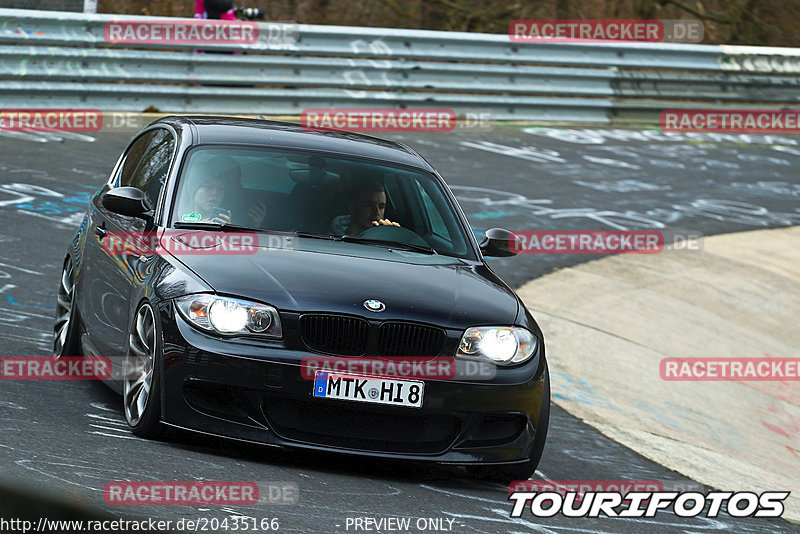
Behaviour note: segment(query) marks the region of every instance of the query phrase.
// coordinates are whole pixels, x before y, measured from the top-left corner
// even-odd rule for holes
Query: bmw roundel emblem
[[[385,305],[381,301],[374,299],[365,300],[363,304],[366,309],[373,312],[381,312],[385,310]]]

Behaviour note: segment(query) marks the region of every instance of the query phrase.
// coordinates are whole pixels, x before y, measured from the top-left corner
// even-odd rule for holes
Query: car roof
[[[166,123],[178,129],[191,129],[195,132],[193,145],[206,144],[256,145],[270,147],[292,148],[335,153],[348,156],[363,157],[399,164],[408,165],[427,170],[433,171],[432,167],[415,151],[404,144],[357,133],[337,130],[308,130],[298,123],[259,119],[223,116],[168,116],[157,120],[153,124]]]

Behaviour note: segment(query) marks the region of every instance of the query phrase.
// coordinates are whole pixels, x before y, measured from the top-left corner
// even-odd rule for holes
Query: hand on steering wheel
[[[372,225],[375,226],[387,225],[391,225],[400,227],[401,226],[399,223],[390,221],[389,219],[380,219],[376,221],[372,221]]]
[[[403,242],[414,245],[418,245],[428,247],[432,246],[427,241],[411,229],[400,226],[400,224],[386,219],[371,222],[374,224],[361,232],[356,236],[372,239]]]

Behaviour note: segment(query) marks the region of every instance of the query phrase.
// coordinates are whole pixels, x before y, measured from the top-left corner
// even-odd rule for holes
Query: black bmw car
[[[141,130],[121,155],[107,182],[94,196],[64,258],[55,326],[54,356],[79,355],[111,361],[115,371],[105,382],[123,396],[122,408],[133,434],[155,438],[168,427],[265,444],[466,465],[476,476],[524,480],[534,472],[544,448],[549,418],[549,381],[542,332],[517,295],[492,270],[483,257],[513,255],[510,231],[490,229],[479,243],[445,181],[417,152],[402,144],[348,132],[310,131],[291,123],[221,117],[164,117]],[[246,251],[232,247],[228,236],[257,238]],[[124,236],[148,236],[154,247],[132,247]],[[422,373],[389,373],[405,361]],[[348,365],[369,360],[372,367]]]

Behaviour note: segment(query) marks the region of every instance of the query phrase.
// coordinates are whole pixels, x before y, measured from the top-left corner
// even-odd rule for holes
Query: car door
[[[149,205],[154,209],[158,204],[175,151],[175,139],[172,133],[163,127],[146,131],[135,139],[126,152],[116,174],[99,194],[95,195],[90,204],[89,235],[86,260],[90,288],[87,296],[88,313],[82,312],[90,317],[87,327],[92,345],[104,356],[116,359],[124,354],[129,321],[137,303],[130,301],[134,291],[147,281],[146,270],[142,264],[153,260],[152,256],[145,256],[135,249],[125,249],[122,237],[129,232],[139,234],[153,227],[141,219],[117,214],[109,211],[102,204],[102,195],[113,187],[133,186],[142,190]]]

